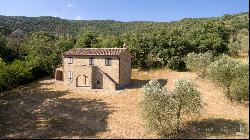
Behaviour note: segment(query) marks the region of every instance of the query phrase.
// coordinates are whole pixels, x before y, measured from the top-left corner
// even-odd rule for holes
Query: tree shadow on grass
[[[210,136],[218,136],[223,135],[232,136],[237,134],[238,133],[246,133],[246,124],[238,120],[230,120],[224,119],[220,118],[222,119],[206,119],[199,121],[195,121],[189,122],[180,130],[179,134],[175,136],[175,138],[182,139],[202,138],[206,138]]]
[[[112,111],[108,109],[107,104],[101,100],[92,99],[72,98],[60,98],[64,95],[68,94],[68,91],[52,91],[48,89],[44,88],[38,88],[44,83],[38,83],[37,88],[24,87],[17,90],[10,91],[5,93],[1,94],[0,103],[0,138],[73,138],[71,137],[82,138],[94,137],[97,133],[107,131],[107,123],[106,121],[107,117]]]
[[[149,82],[151,80],[146,80],[132,79],[130,84],[124,88],[127,89],[136,89],[141,88]],[[160,84],[161,86],[165,86],[167,83],[168,82],[167,79],[156,79]]]

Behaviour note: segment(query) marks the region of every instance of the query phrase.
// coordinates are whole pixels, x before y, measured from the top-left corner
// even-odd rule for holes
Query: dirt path
[[[147,83],[151,79],[159,79],[164,86],[167,82],[167,89],[173,88],[175,80],[185,77],[195,80],[199,89],[202,93],[205,106],[205,112],[191,125],[186,125],[193,127],[206,130],[195,131],[187,129],[192,135],[186,135],[181,137],[196,138],[249,138],[248,134],[244,133],[238,133],[241,124],[246,124],[245,133],[249,129],[249,108],[241,105],[237,105],[232,103],[225,98],[222,90],[206,79],[199,79],[196,74],[188,72],[173,72],[164,70],[160,70],[144,72],[133,70],[133,83],[124,91],[118,94],[110,93],[95,93],[79,91],[67,91],[62,83],[57,83],[53,80],[46,79],[35,82],[8,92],[2,94],[17,95],[18,99],[8,95],[3,101],[11,98],[11,102],[0,105],[5,109],[0,114],[5,117],[1,120],[0,130],[1,132],[0,137],[3,138],[160,138],[145,128],[140,118],[138,110],[138,101],[142,91],[141,87]],[[11,128],[4,129],[7,125]]]

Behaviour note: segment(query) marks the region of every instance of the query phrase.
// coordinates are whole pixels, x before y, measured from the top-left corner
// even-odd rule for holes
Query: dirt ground
[[[165,70],[161,70],[143,71],[133,70],[132,75],[132,84],[119,93],[88,92],[67,90],[61,83],[49,78],[45,78],[9,91],[1,93],[0,104],[0,138],[161,138],[146,128],[141,120],[138,109],[138,103],[142,90],[142,86],[152,79],[158,79],[162,85],[165,85],[168,89],[172,89],[176,80],[184,77],[192,79],[197,83],[199,91],[202,92],[203,101],[205,105],[202,115],[195,118],[192,122],[186,121],[178,138],[249,138],[248,132],[249,128],[249,107],[242,105],[233,103],[226,99],[221,88],[216,87],[210,80],[198,78],[195,73],[185,72],[177,72]]]

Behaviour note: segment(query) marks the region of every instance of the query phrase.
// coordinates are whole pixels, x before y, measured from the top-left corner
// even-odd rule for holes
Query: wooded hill
[[[71,20],[61,19],[57,17],[44,16],[38,17],[11,16],[0,16],[0,30],[3,34],[7,35],[16,30],[19,29],[26,33],[37,31],[46,31],[55,33],[60,34],[71,34],[76,35],[79,31],[83,29],[99,34],[120,34],[128,31],[131,32],[137,32],[139,31],[144,32],[148,32],[160,30],[167,30],[179,26],[183,26],[187,29],[192,29],[199,24],[210,21],[213,22],[220,23],[224,25],[233,32],[244,28],[248,29],[249,19],[249,12],[242,13],[233,15],[226,14],[222,17],[202,18],[186,18],[182,20],[178,21],[170,22],[153,22],[143,21],[127,22],[123,22],[111,20]]]
[[[27,82],[44,74],[48,74],[53,75],[54,69],[61,64],[61,53],[62,53],[74,47],[94,48],[103,47],[122,47],[124,41],[127,45],[129,50],[133,56],[132,66],[141,69],[160,68],[168,68],[176,70],[186,70],[185,58],[189,52],[200,53],[209,52],[216,57],[224,53],[235,57],[240,52],[248,52],[249,44],[248,45],[249,35],[249,12],[232,15],[227,14],[221,17],[203,18],[187,18],[179,21],[169,22],[150,22],[146,21],[124,22],[109,20],[94,20],[90,21],[84,20],[67,20],[49,16],[37,17],[9,16],[0,16],[0,91],[11,88],[18,84]]]

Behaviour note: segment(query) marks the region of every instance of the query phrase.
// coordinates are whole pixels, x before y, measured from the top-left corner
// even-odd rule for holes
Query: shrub
[[[151,80],[144,88],[144,93],[142,94],[142,98],[140,102],[140,108],[141,108],[140,112],[146,124],[149,128],[157,133],[157,134],[162,135],[170,134],[174,132],[176,123],[176,108],[177,110],[176,101],[172,96],[172,95],[167,93],[167,90],[161,87],[158,81],[154,80]]]
[[[241,53],[248,53],[249,47],[249,33],[248,29],[244,28],[245,29],[240,30],[235,34],[236,36],[236,38],[230,40],[230,43],[228,45],[229,50],[228,53],[231,57],[239,57]]]
[[[233,99],[240,102],[243,101],[249,101],[249,65],[247,64],[241,64],[241,65],[237,67],[236,72],[236,77],[232,82],[232,84],[230,88],[231,89],[231,93],[230,93]]]
[[[226,55],[223,55],[219,60],[214,62],[209,65],[208,71],[210,79],[212,80],[219,85],[223,87],[224,87],[224,93],[225,91],[227,97],[232,100],[234,99],[237,100],[242,100],[242,99],[247,97],[249,93],[245,91],[248,91],[248,86],[245,85],[248,84],[248,65],[243,64],[236,60]],[[244,86],[245,87],[240,87],[241,85],[242,83]],[[240,96],[243,95],[246,97],[237,97]],[[243,88],[244,90],[240,89]]]
[[[199,113],[203,106],[200,92],[197,90],[197,86],[196,85],[193,81],[185,79],[181,79],[176,82],[173,92],[174,97],[177,102],[177,129],[178,131],[180,127],[181,115],[191,116],[191,115]]]
[[[140,112],[144,121],[149,128],[157,133],[157,134],[165,136],[169,136],[178,130],[179,130],[180,126],[181,119],[181,115],[185,115],[190,116],[194,113],[198,113],[202,107],[201,98],[200,93],[193,82],[185,79],[182,79],[176,82],[175,88],[172,93],[171,93],[161,86],[158,81],[154,80],[149,81],[148,85],[145,85],[144,90],[140,103]]]
[[[215,82],[221,86],[223,86],[227,91],[226,90],[226,94],[229,98],[230,95],[229,94],[230,89],[229,89],[232,82],[235,77],[235,73],[237,66],[241,65],[240,64],[239,62],[233,59],[226,55],[223,55],[219,60],[212,63],[210,64],[208,70],[210,80],[211,79]]]
[[[8,81],[12,84],[14,85],[22,83],[28,83],[30,79],[34,78],[32,76],[32,72],[31,74],[32,67],[29,67],[27,64],[27,62],[19,60],[15,60],[15,61],[7,66],[7,70],[10,76],[8,77]]]
[[[6,90],[16,86],[22,83],[27,83],[31,80],[33,79],[32,72],[31,73],[32,68],[33,67],[29,65],[28,62],[23,61],[19,60],[16,60],[10,64],[6,64],[2,62],[0,62],[0,91]]]
[[[174,56],[168,60],[167,65],[170,69],[175,70],[184,70],[186,67],[185,63],[181,57],[177,56]]]
[[[241,46],[240,42],[238,41],[234,42],[230,42],[228,45],[229,51],[228,49],[228,54],[233,57],[237,57],[239,55],[239,51],[242,49]]]
[[[197,54],[193,52],[194,53],[189,53],[186,58],[186,65],[189,70],[197,72],[198,76],[201,76],[203,78],[206,76],[207,72],[207,66],[213,61],[213,57],[212,53],[207,52],[205,53],[201,53]]]
[[[4,61],[2,60],[0,60],[0,91],[2,91],[6,88],[7,84],[5,80],[6,73],[7,75],[8,73],[6,71],[5,66],[6,68],[6,65]]]

